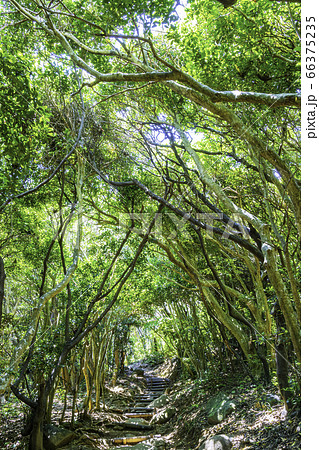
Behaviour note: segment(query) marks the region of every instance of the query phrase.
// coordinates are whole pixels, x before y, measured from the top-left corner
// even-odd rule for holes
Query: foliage
[[[52,129],[49,122],[50,114],[46,107],[41,101],[39,93],[35,88],[36,73],[32,69],[32,62],[20,53],[12,55],[13,48],[3,46],[0,50],[0,139],[1,165],[1,182],[2,186],[0,203],[4,201],[6,196],[15,194],[22,188],[26,189],[31,180],[27,179],[32,170],[34,179],[40,171],[39,166],[41,159],[43,147],[52,133]]]
[[[176,40],[186,58],[185,63],[187,70],[207,84],[213,84],[216,89],[224,90],[231,89],[276,92],[300,88],[299,62],[300,48],[300,42],[293,26],[287,8],[291,8],[294,19],[298,23],[298,7],[294,8],[283,3],[263,1],[254,2],[242,0],[235,8],[222,14],[220,6],[215,1],[190,1],[188,20],[181,25],[179,30],[172,33],[171,38]]]
[[[184,376],[201,380],[241,371],[255,383],[262,379],[268,382],[276,367],[276,349],[284,347],[289,352],[284,371],[297,374],[300,349],[300,126],[299,6],[278,2],[241,0],[225,10],[214,0],[188,2],[185,20],[177,22],[177,3],[142,0],[106,2],[22,2],[1,5],[4,36],[0,49],[0,91],[1,213],[0,250],[4,261],[1,340],[9,341],[1,355],[2,391],[11,384],[14,394],[40,413],[29,438],[38,441],[44,418],[42,402],[49,405],[57,389],[73,395],[73,423],[78,390],[85,385],[84,415],[99,407],[106,378],[111,376],[114,383],[124,364],[146,356],[148,364],[177,355]],[[289,385],[297,393],[298,376]],[[27,378],[28,388],[21,382]]]

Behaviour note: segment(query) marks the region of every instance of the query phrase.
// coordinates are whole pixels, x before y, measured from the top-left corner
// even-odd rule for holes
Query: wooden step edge
[[[129,409],[124,413],[124,414],[132,412],[140,413],[153,413],[155,408],[154,407],[150,408],[140,407],[133,407]]]
[[[162,381],[169,382],[170,380],[170,379],[162,377],[150,376],[145,375],[145,377],[147,380],[154,381]]]
[[[137,399],[135,398],[142,399],[152,399],[155,397],[152,395],[148,395],[142,396],[142,395],[140,396],[136,396],[133,398]]]
[[[161,380],[146,380],[148,379],[145,380],[147,384],[164,384],[162,385],[166,384],[165,385],[169,384],[169,382],[167,382],[164,380],[165,381]]]
[[[125,416],[128,418],[140,418],[151,419],[154,415],[154,413],[136,413],[132,412],[134,413],[125,413]]]
[[[137,400],[133,403],[135,404],[139,404],[138,403],[145,405],[146,405],[152,402],[153,401],[143,400],[145,401],[141,400]]]
[[[161,435],[151,435],[153,434],[146,436],[126,437],[113,438],[111,441],[112,444],[122,444],[122,445],[126,444],[130,444],[142,442],[152,438],[161,438]]]
[[[109,427],[119,426],[123,428],[124,429],[138,430],[143,431],[150,431],[154,429],[154,426],[146,424],[145,425],[143,424],[120,422],[114,422],[110,423],[104,423],[104,426]]]
[[[154,407],[150,408],[142,407],[130,407],[132,408],[128,408],[124,414],[129,413],[153,413],[155,408]]]
[[[164,390],[168,387],[162,386],[150,386],[148,389],[148,391],[152,392],[158,390]]]

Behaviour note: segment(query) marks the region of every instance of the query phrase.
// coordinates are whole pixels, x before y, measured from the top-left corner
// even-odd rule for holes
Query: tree
[[[300,127],[299,6],[292,3],[239,1],[224,13],[217,2],[189,2],[185,22],[176,23],[173,2],[96,2],[89,5],[83,2],[33,3],[12,0],[3,6],[5,42],[2,51],[2,77],[6,84],[0,96],[8,95],[4,116],[18,106],[8,129],[6,120],[0,121],[1,150],[4,155],[2,177],[6,183],[0,206],[5,225],[1,235],[6,281],[13,278],[12,249],[19,236],[26,235],[26,240],[42,252],[38,259],[20,243],[18,272],[27,274],[27,258],[32,259],[32,269],[37,278],[32,287],[33,314],[26,301],[24,308],[29,314],[19,335],[20,345],[12,354],[10,372],[3,382],[3,390],[11,383],[15,394],[36,412],[31,437],[34,448],[41,448],[43,423],[47,399],[53,395],[58,373],[73,349],[86,339],[83,359],[96,368],[95,377],[86,376],[88,399],[94,382],[98,384],[102,373],[97,359],[105,352],[96,348],[94,335],[123,293],[135,301],[130,305],[140,312],[144,290],[158,292],[154,282],[149,284],[142,276],[135,290],[128,284],[144,248],[150,261],[153,252],[175,272],[174,282],[179,289],[171,301],[154,301],[161,315],[172,322],[174,333],[169,334],[165,325],[160,332],[185,361],[191,374],[190,361],[199,377],[206,371],[205,356],[206,331],[217,342],[223,341],[254,379],[263,367],[267,381],[279,350],[294,346],[293,362],[300,359]],[[63,317],[63,338],[54,354],[46,379],[36,381],[38,393],[31,398],[20,391],[21,379],[41,348],[37,340],[38,327],[46,331],[57,310]],[[87,289],[98,269],[93,257],[95,245],[107,249],[106,263],[98,256],[103,275],[84,303],[73,302],[78,292],[73,283]],[[86,221],[99,228],[97,245],[92,231],[91,241],[81,237]],[[47,237],[49,218],[47,211],[59,210],[54,231]],[[25,54],[11,59],[8,45],[13,29],[17,36],[10,47]],[[77,215],[77,230],[72,253],[68,240]],[[282,315],[280,322],[272,317],[271,311],[277,302]],[[29,67],[16,79],[5,75],[25,66]],[[34,208],[36,220],[28,216],[29,207]],[[25,223],[37,230],[31,236]],[[16,139],[22,148],[15,153]],[[16,83],[21,85],[23,102]],[[201,355],[197,362],[195,347]],[[151,315],[157,309],[149,305]],[[239,356],[237,342],[244,356]],[[10,130],[8,142],[3,138]]]

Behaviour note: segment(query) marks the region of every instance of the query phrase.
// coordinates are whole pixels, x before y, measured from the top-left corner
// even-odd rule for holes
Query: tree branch
[[[76,242],[73,253],[73,260],[61,282],[52,289],[40,297],[37,305],[33,310],[28,329],[23,338],[14,350],[8,369],[0,381],[0,394],[4,392],[8,387],[10,385],[21,359],[29,347],[36,332],[37,327],[41,312],[48,301],[62,291],[70,281],[77,267],[79,258],[80,249],[80,245],[82,237],[82,227],[83,205],[82,190],[84,174],[84,163],[80,155],[78,155],[78,176],[76,185],[78,198],[78,218]]]
[[[3,210],[12,200],[22,198],[37,191],[43,186],[51,181],[54,176],[58,173],[60,169],[63,165],[70,157],[74,152],[78,145],[81,139],[84,125],[85,121],[85,113],[84,110],[82,115],[81,122],[77,138],[72,147],[70,151],[61,161],[56,168],[49,177],[44,180],[35,187],[28,190],[22,193],[9,197],[0,207],[0,214]]]

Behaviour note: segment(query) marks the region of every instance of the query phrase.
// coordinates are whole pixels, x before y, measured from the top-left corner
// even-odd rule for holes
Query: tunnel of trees
[[[179,358],[183,372],[193,378],[209,377],[214,371],[229,370],[235,360],[250,379],[269,383],[276,378],[287,406],[292,393],[298,394],[300,363],[300,1],[242,0],[235,1],[191,0],[187,2],[140,0],[48,1],[7,0],[0,3],[0,87],[0,340],[1,395],[10,392],[28,407],[33,420],[29,432],[31,449],[42,449],[42,426],[49,421],[53,402],[58,388],[77,397],[81,373],[86,382],[87,400],[83,407],[87,413],[101,404],[103,379],[117,377],[126,363],[144,355]]]

